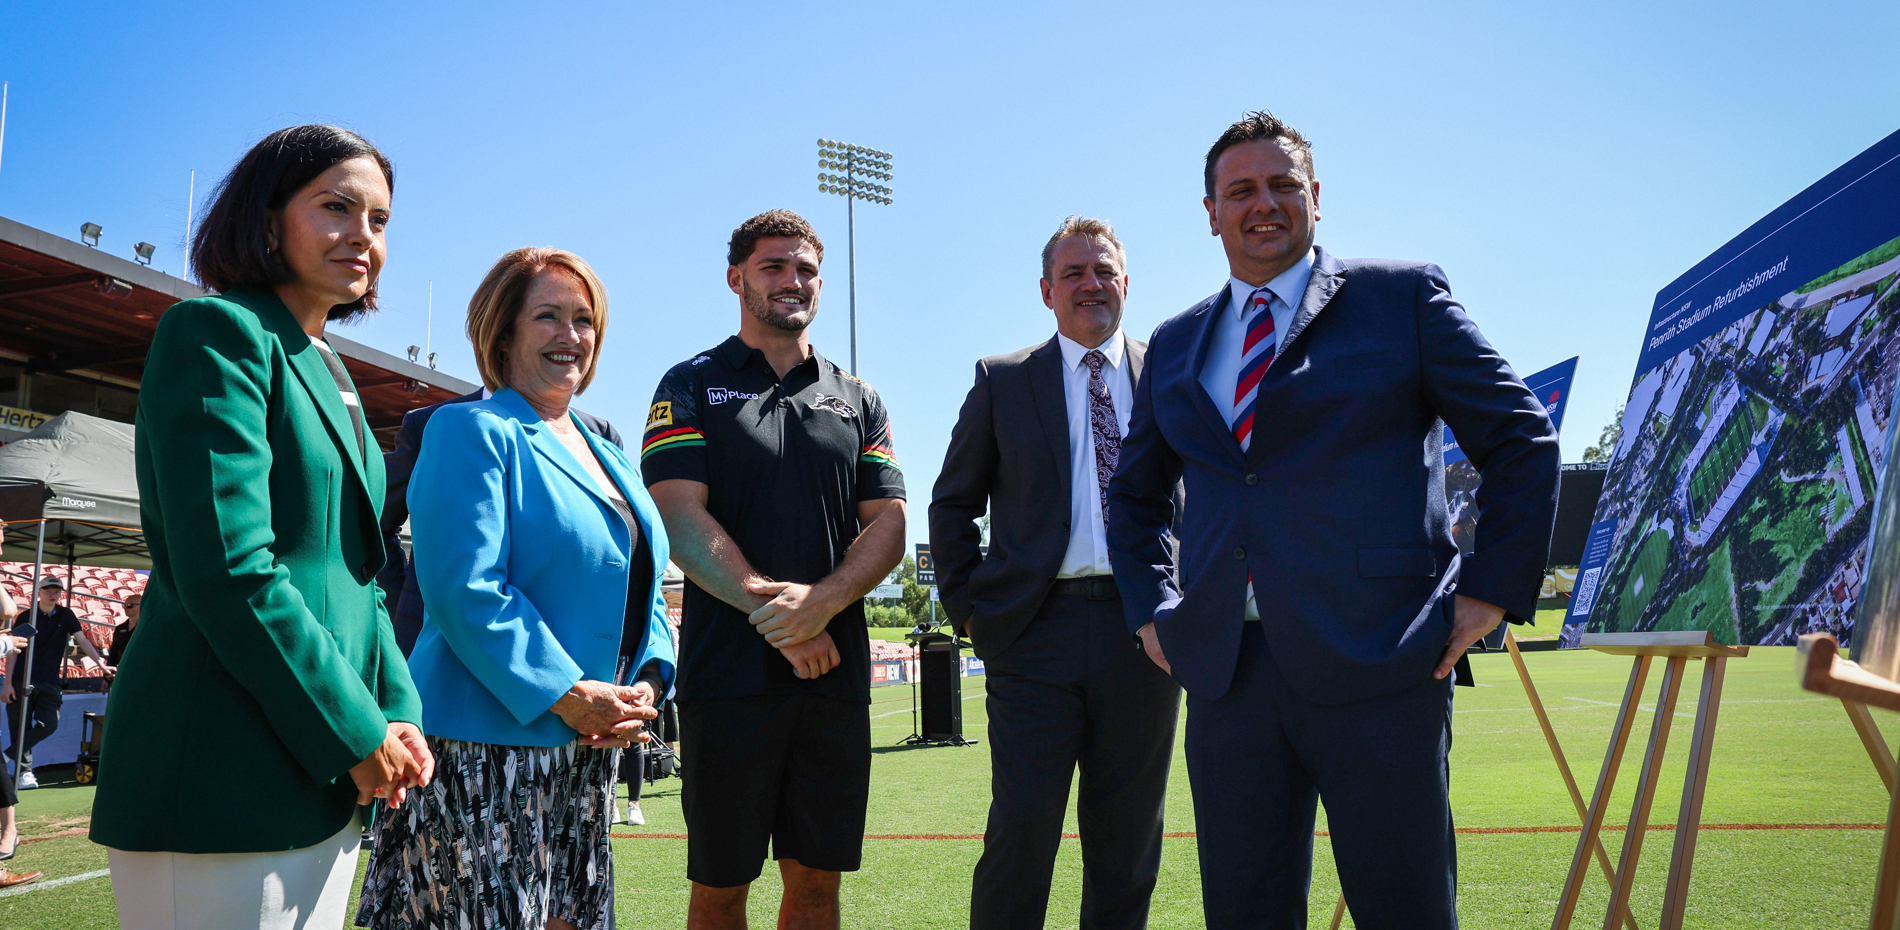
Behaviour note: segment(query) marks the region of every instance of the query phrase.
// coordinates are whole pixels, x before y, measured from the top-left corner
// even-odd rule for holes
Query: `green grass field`
[[[1835,929],[1865,924],[1881,835],[1877,829],[1791,829],[1788,824],[1861,825],[1884,821],[1887,797],[1837,701],[1802,692],[1794,684],[1792,650],[1759,648],[1747,659],[1731,661],[1704,815],[1705,825],[1784,825],[1774,829],[1706,829],[1701,835],[1686,923],[1693,928]],[[1455,810],[1459,828],[1569,827],[1578,821],[1506,655],[1473,657],[1480,687],[1458,691],[1452,764]],[[875,763],[869,826],[875,836],[973,836],[984,831],[989,769],[987,744],[968,748],[900,748],[893,744],[910,732],[909,688],[893,687],[874,691]],[[981,848],[980,839],[871,839],[866,842],[865,869],[845,879],[845,926],[861,928],[952,928],[966,924],[970,874]],[[1573,833],[1467,833],[1459,838],[1462,921],[1477,930],[1548,927],[1577,836]],[[677,779],[649,789],[646,827],[615,829],[640,836],[615,840],[620,926],[681,927],[687,890]],[[1629,660],[1582,652],[1526,654],[1571,764],[1587,792],[1596,779],[1613,713],[1627,679]],[[105,869],[105,852],[77,833],[88,815],[91,791],[68,782],[24,794],[20,809],[27,837],[56,837],[24,844],[12,868],[45,870],[50,881]],[[115,926],[109,877],[0,892],[0,928],[107,928]],[[1167,840],[1151,925],[1161,929],[1201,927],[1195,840],[1190,835]],[[1654,928],[1673,834],[1649,832],[1633,902],[1639,924]],[[1075,927],[1082,865],[1074,840],[1063,845],[1048,927]],[[1679,798],[1689,719],[1678,716],[1652,823],[1673,824]],[[1326,927],[1338,889],[1324,838],[1317,845],[1311,925]],[[1651,716],[1646,713],[1633,739],[1610,814],[1612,824],[1625,821]],[[1167,830],[1187,834],[1195,830],[1185,765],[1178,757],[1171,782]],[[772,927],[778,887],[769,870],[752,897],[753,927]],[[1600,926],[1607,888],[1594,869],[1575,926]],[[966,680],[966,734],[984,737],[982,678]],[[1690,714],[1701,673],[1692,662],[1678,714]],[[207,784],[206,797],[180,799],[218,817],[215,786]],[[1900,721],[1882,713],[1890,741],[1900,737]],[[1622,833],[1606,834],[1614,857]],[[1660,664],[1651,675],[1651,698],[1660,679]]]

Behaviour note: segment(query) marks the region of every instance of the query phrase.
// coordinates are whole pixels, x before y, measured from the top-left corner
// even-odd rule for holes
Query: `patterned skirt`
[[[491,745],[428,737],[436,761],[435,777],[428,787],[411,792],[401,809],[378,806],[357,925],[385,930],[452,930],[540,928],[555,917],[587,930],[609,927],[613,900],[612,868],[608,832],[617,751],[570,744],[554,748]]]

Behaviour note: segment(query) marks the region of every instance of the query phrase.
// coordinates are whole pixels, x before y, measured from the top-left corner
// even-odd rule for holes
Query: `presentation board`
[[[1473,548],[1478,515],[1476,495],[1480,480],[1479,472],[1467,458],[1450,430],[1446,430],[1444,453],[1446,498],[1451,520],[1454,540],[1462,553],[1469,554]],[[1578,359],[1574,357],[1524,378],[1525,383],[1543,404],[1554,426],[1560,429]]]
[[[1803,633],[1826,631],[1848,641],[1865,571],[1866,546],[1900,359],[1900,136],[1897,131],[1786,202],[1659,292],[1646,328],[1617,443],[1584,552],[1562,639],[1573,646],[1582,632],[1709,630],[1724,644],[1789,645]]]

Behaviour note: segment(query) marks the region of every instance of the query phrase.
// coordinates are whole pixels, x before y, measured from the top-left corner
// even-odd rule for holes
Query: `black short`
[[[721,888],[745,885],[760,877],[769,837],[773,859],[792,859],[811,869],[854,872],[860,868],[871,762],[868,705],[811,694],[682,702],[680,708],[683,810],[689,833],[688,879],[698,884]]]

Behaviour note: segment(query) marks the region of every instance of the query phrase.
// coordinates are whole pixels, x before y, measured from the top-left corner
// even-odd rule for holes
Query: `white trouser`
[[[335,930],[344,926],[345,914],[356,872],[362,827],[360,812],[343,830],[317,845],[289,851],[260,853],[198,854],[109,850],[109,865],[121,930]]]

